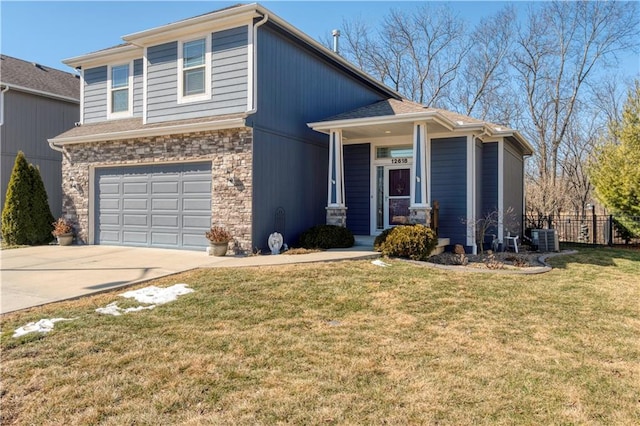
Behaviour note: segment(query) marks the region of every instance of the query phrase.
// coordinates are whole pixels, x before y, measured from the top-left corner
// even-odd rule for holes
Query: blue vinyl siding
[[[107,66],[102,66],[84,70],[84,115],[83,119],[84,123],[89,123],[98,122],[106,120],[107,108]]]
[[[312,226],[325,223],[326,217],[326,205],[328,162],[328,146],[304,141],[282,135],[255,129],[254,133],[253,160],[253,246],[266,249],[268,236],[275,231],[275,218],[276,210],[281,207],[285,212],[284,242],[290,246],[296,244],[301,233]]]
[[[142,117],[143,111],[143,59],[137,59],[134,61],[133,74],[133,117]]]
[[[311,226],[326,223],[328,156],[328,136],[309,129],[306,124],[315,121],[387,98],[385,95],[359,81],[325,60],[310,49],[279,32],[269,22],[258,29],[257,99],[258,111],[247,119],[248,125],[254,128],[254,154],[253,199],[254,210],[253,233],[254,246],[266,248],[268,235],[273,231],[275,209],[283,206],[286,216],[286,230],[285,241],[290,245],[295,244],[300,234]]]
[[[370,219],[371,215],[370,206],[370,178],[371,174],[370,163],[371,154],[370,151],[370,144],[359,144],[355,145],[345,145],[343,150],[344,154],[345,194],[347,210],[347,228],[351,230],[355,235],[370,235]]]
[[[524,176],[523,165],[523,159],[521,151],[513,144],[509,141],[505,139],[504,148],[504,207],[505,211],[510,208],[513,208],[512,218],[518,223],[510,223],[514,220],[505,219],[505,232],[508,231],[519,234],[522,220],[523,188],[523,180]]]
[[[308,128],[306,123],[322,120],[328,117],[382,100],[388,97],[352,77],[316,54],[275,30],[268,24],[259,27],[257,44],[258,52],[258,110],[254,117],[255,125],[328,143],[328,137]]]
[[[208,100],[190,103],[178,104],[177,84],[178,72],[177,66],[178,50],[178,42],[173,42],[151,47],[147,49],[148,65],[148,100],[147,119],[149,123],[183,119],[196,118],[242,112],[247,110],[248,42],[248,26],[243,26],[211,34],[212,42],[212,98]]]
[[[466,178],[467,174],[466,153],[466,137],[434,139],[431,142],[431,179],[432,201],[438,201],[440,206],[439,225],[439,236],[445,238],[450,238],[451,244],[459,244],[466,245],[466,226],[463,222],[466,218]]]

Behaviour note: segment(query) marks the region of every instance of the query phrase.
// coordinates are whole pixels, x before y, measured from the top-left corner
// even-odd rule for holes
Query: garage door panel
[[[99,203],[100,209],[101,211],[114,210],[119,210],[120,208],[120,199],[118,198],[101,198]]]
[[[204,235],[211,225],[211,196],[212,184],[211,163],[194,164],[190,163],[96,169],[96,243],[101,244],[168,247],[190,249],[203,249],[208,243]]]
[[[169,227],[178,228],[179,224],[179,217],[176,215],[164,215],[152,214],[152,226],[157,227]]]
[[[120,215],[117,214],[105,213],[101,215],[101,223],[104,225],[114,225],[116,226],[120,225]]]
[[[148,234],[146,231],[142,231],[125,230],[123,233],[123,242],[126,244],[148,244]]]
[[[182,208],[183,206],[183,211],[188,212],[205,212],[211,210],[211,203],[210,199],[204,199],[184,198]]]
[[[184,181],[183,184],[183,194],[196,194],[211,193],[211,181],[204,182],[202,181]]]
[[[147,182],[125,182],[123,185],[123,192],[125,195],[130,194],[147,194],[148,190],[148,186]]]
[[[152,199],[152,205],[151,207],[152,211],[179,211],[179,200],[174,198],[167,199],[157,198]]]
[[[141,226],[146,227],[148,224],[148,219],[149,219],[147,215],[143,215],[125,214],[123,224],[126,226]]]
[[[123,201],[123,210],[127,211],[134,210],[144,210],[146,211],[148,207],[148,199],[133,198],[127,199],[126,197]]]
[[[182,226],[184,229],[191,228],[203,229],[208,229],[210,224],[210,218],[204,216],[182,215]]]
[[[152,188],[152,194],[179,194],[179,182],[173,181],[169,182],[151,182]]]

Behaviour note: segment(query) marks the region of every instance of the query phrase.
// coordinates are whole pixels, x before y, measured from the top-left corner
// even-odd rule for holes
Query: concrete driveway
[[[205,252],[162,249],[86,245],[82,246],[40,246],[0,251],[0,314],[117,288],[135,283],[200,267],[239,267],[369,258],[378,257],[379,253],[372,252],[371,247],[357,247],[299,255],[256,256],[244,257],[229,256],[221,257],[207,256]]]
[[[214,266],[217,258],[208,257],[204,252],[140,248],[89,245],[64,247],[56,246],[40,246],[0,251],[0,272],[1,276],[0,299],[0,313],[4,313],[94,293],[203,266]]]

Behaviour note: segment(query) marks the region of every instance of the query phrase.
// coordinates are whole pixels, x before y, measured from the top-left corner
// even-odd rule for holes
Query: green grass
[[[2,355],[1,424],[10,424],[358,424],[640,424],[640,251],[600,249],[550,259],[555,269],[539,276],[472,274],[434,270],[399,261],[384,269],[363,261],[256,268],[199,270],[150,282],[163,287],[184,281],[197,291],[155,309],[115,317],[96,315],[94,309],[120,299],[115,292],[6,315],[2,319]],[[55,330],[47,335],[31,334],[14,340],[12,330],[28,322],[51,317],[79,317],[77,321],[56,323]]]

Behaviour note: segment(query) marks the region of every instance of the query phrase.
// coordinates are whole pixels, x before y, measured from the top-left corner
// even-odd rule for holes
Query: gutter
[[[263,25],[269,20],[269,14],[265,13],[262,19],[253,26],[253,46],[252,83],[252,102],[251,109],[247,111],[247,115],[255,114],[257,110],[258,89],[257,84],[257,32],[257,28]]]
[[[10,88],[14,90],[23,92],[47,97],[66,101],[78,104],[80,103],[79,99],[74,98],[65,96],[59,95],[52,93],[38,90],[11,84],[3,83],[1,84],[5,86],[5,90],[1,91],[4,93]]]
[[[149,137],[191,132],[215,130],[223,130],[232,128],[245,127],[246,114],[241,117],[216,121],[203,122],[160,127],[151,127],[115,132],[98,133],[86,135],[47,139],[51,148],[58,151],[61,149],[58,145],[95,142],[111,140],[119,140],[140,137]]]

